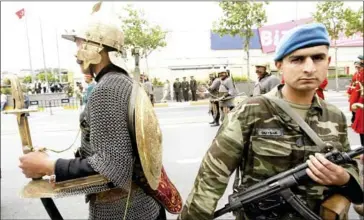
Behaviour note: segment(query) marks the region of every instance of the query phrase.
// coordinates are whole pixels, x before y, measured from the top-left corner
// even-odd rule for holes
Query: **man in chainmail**
[[[126,70],[114,64],[111,54],[121,52],[120,48],[123,44],[123,34],[117,27],[101,23],[97,23],[89,26],[85,31],[61,36],[64,38],[76,42],[78,49],[76,57],[84,74],[92,74],[97,82],[90,96],[87,104],[80,117],[80,125],[82,133],[80,149],[76,152],[76,159],[63,159],[51,160],[46,154],[39,151],[29,153],[20,158],[20,166],[27,178],[37,178],[47,175],[51,176],[51,182],[55,184],[59,182],[97,175],[101,175],[107,179],[107,183],[78,187],[63,191],[61,196],[86,194],[86,200],[89,204],[89,219],[97,219],[118,220],[122,219],[135,220],[166,220],[165,208],[152,196],[145,191],[135,180],[134,172],[139,160],[136,156],[128,125],[128,108],[133,86],[133,80],[128,74]],[[108,39],[113,37],[117,39]]]
[[[221,83],[221,81],[219,77],[215,77],[215,75],[214,74],[210,74],[210,80],[208,90],[209,91],[211,95],[210,97],[211,113],[213,117],[213,121],[209,123],[212,125],[210,126],[219,126],[220,124],[220,118],[219,105],[219,101],[217,100],[219,88]]]
[[[256,72],[258,79],[254,87],[253,94],[253,96],[263,95],[263,94],[267,93],[280,84],[280,80],[276,76],[269,73],[268,72],[269,63],[258,63],[254,66],[256,67]]]
[[[236,95],[236,91],[228,70],[224,68],[220,68],[219,75],[221,82],[220,86],[219,87],[219,105],[221,113],[221,121],[223,121],[225,116],[229,112],[234,108],[234,98],[232,98]]]

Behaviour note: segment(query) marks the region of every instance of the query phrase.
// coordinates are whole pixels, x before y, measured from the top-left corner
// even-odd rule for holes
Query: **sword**
[[[15,114],[17,118],[17,122],[20,136],[22,144],[22,149],[24,154],[31,153],[34,149],[32,143],[28,121],[27,115],[31,112],[37,112],[39,109],[25,109],[24,97],[21,85],[19,80],[17,76],[13,75],[9,77],[11,84],[12,94],[14,105],[14,109],[3,112],[6,114]],[[51,198],[41,198],[41,201],[49,216],[53,220],[63,220],[63,217],[61,215],[54,202]]]

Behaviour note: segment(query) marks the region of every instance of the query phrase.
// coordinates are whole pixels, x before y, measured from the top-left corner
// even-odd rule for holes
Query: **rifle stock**
[[[263,200],[276,195],[281,195],[285,198],[295,196],[291,194],[286,196],[283,194],[285,190],[289,189],[294,186],[296,186],[305,181],[310,180],[305,170],[308,166],[307,163],[303,163],[294,168],[278,174],[250,187],[244,191],[238,192],[233,194],[229,196],[229,203],[225,205],[225,207],[215,212],[214,218],[221,216],[229,212],[235,211],[249,207],[248,211],[252,208],[248,206],[252,203],[256,203]],[[328,160],[338,165],[347,163],[357,156],[364,153],[364,148],[363,146],[349,152],[343,152],[333,151],[324,155]],[[298,212],[309,220],[314,220],[320,219],[316,214],[312,213],[307,213],[311,211],[301,204],[297,204],[291,206]],[[258,206],[253,208],[259,208]],[[310,216],[312,217],[305,217]]]

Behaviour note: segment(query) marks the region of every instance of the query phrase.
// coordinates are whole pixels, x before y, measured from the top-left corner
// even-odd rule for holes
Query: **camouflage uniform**
[[[192,190],[181,213],[180,218],[184,220],[191,219],[201,220],[212,219],[218,201],[224,193],[230,176],[237,167],[241,167],[245,164],[241,177],[242,183],[238,189],[242,190],[272,176],[305,162],[309,155],[325,150],[314,145],[307,135],[303,135],[297,123],[277,106],[261,96],[248,98],[228,114],[226,119],[220,128],[217,135],[203,160]],[[308,109],[305,120],[316,133],[321,137],[323,141],[332,143],[334,147],[340,151],[350,151],[350,146],[348,141],[346,119],[343,113],[333,105],[315,97],[312,104]],[[327,187],[311,182],[304,186],[300,186],[295,193],[317,213],[317,208],[322,200]],[[352,164],[343,166],[358,184],[359,180],[358,168],[356,164]],[[267,95],[282,98],[281,90],[282,84],[269,92]],[[287,210],[280,219],[286,219],[291,212]],[[248,156],[244,161],[243,153]],[[293,219],[304,219],[298,216]]]

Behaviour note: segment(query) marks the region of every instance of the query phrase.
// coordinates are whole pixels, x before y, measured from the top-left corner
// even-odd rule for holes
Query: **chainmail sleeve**
[[[133,84],[131,79],[121,74],[115,73],[109,73],[107,77],[103,77],[94,89],[89,101],[88,111],[88,115],[90,123],[90,142],[91,148],[94,154],[86,159],[93,169],[110,180],[116,187],[127,188],[132,177],[133,151],[127,125],[128,100],[131,94]]]

